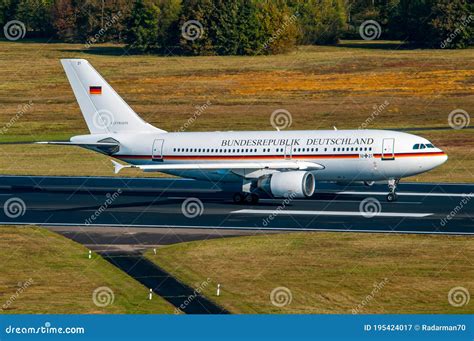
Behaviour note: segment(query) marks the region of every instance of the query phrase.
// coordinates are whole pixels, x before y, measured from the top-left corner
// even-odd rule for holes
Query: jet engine
[[[292,195],[297,198],[301,198],[310,197],[315,192],[315,179],[312,173],[305,171],[290,171],[288,172],[279,172],[263,176],[258,179],[257,186],[260,189],[270,194],[274,197],[286,197]]]

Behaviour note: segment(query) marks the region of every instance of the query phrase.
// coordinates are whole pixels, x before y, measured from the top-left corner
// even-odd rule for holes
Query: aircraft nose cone
[[[445,153],[439,157],[439,165],[441,165],[445,163],[448,159],[448,155]]]

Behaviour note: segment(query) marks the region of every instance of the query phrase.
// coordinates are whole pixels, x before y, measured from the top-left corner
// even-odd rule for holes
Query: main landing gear
[[[258,203],[259,201],[259,197],[258,195],[254,193],[238,192],[233,195],[233,199],[234,203],[243,204],[250,204],[254,205]]]
[[[388,184],[389,192],[386,198],[388,202],[393,202],[397,200],[398,198],[398,196],[396,192],[396,188],[399,182],[399,179],[390,179],[389,181],[388,179]]]

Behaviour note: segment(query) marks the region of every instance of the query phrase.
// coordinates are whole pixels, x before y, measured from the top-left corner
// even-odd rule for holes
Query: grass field
[[[79,44],[45,44],[37,42],[0,42],[0,142],[33,141],[52,139],[67,139],[71,136],[88,132],[59,61],[60,58],[87,58],[123,97],[145,120],[168,131],[178,131],[194,115],[198,107],[210,103],[189,127],[188,131],[223,130],[271,130],[270,115],[274,110],[282,108],[293,114],[290,129],[307,129],[358,128],[365,122],[369,128],[443,127],[448,125],[448,114],[455,109],[471,110],[474,105],[474,49],[458,50],[415,50],[399,49],[397,44],[388,42],[366,43],[343,43],[338,46],[304,46],[286,55],[247,57],[217,57],[129,56],[121,45],[98,45],[88,49]],[[0,174],[95,175],[114,175],[108,158],[75,148],[23,145],[0,145],[0,151],[3,161],[0,166]],[[474,164],[474,130],[418,131],[448,152],[451,160],[438,170],[413,179],[419,181],[472,181]],[[127,169],[122,175],[136,176],[140,174]],[[384,108],[374,115],[375,108],[385,103]]]
[[[148,289],[119,270],[94,253],[92,259],[88,259],[88,250],[84,247],[45,229],[32,227],[15,227],[1,226],[0,231],[0,257],[1,263],[0,290],[0,313],[34,313],[65,314],[126,313],[130,314],[147,313],[174,313],[173,307],[161,298],[155,295],[152,300],[148,300]],[[93,293],[96,289],[99,304],[111,303],[103,307],[94,304]],[[106,286],[110,289],[100,289]],[[113,299],[110,293],[112,289]]]
[[[344,314],[359,313],[363,314],[378,313],[474,313],[473,303],[458,307],[451,306],[448,300],[448,293],[452,288],[463,287],[472,293],[474,289],[474,245],[469,237],[426,236],[420,235],[392,235],[349,233],[295,233],[210,240],[202,242],[193,242],[164,247],[155,255],[149,252],[146,256],[189,285],[196,288],[209,278],[214,285],[204,287],[204,294],[233,313],[340,313]],[[280,307],[273,304],[270,297],[272,291],[279,287],[286,287],[290,293],[274,300],[278,303],[289,303]],[[216,296],[216,284],[221,283],[221,296]]]

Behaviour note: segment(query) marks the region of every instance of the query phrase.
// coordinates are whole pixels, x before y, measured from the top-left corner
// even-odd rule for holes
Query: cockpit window
[[[433,144],[429,143],[430,144],[415,144],[413,147],[414,150],[420,149],[431,148],[436,148]]]

